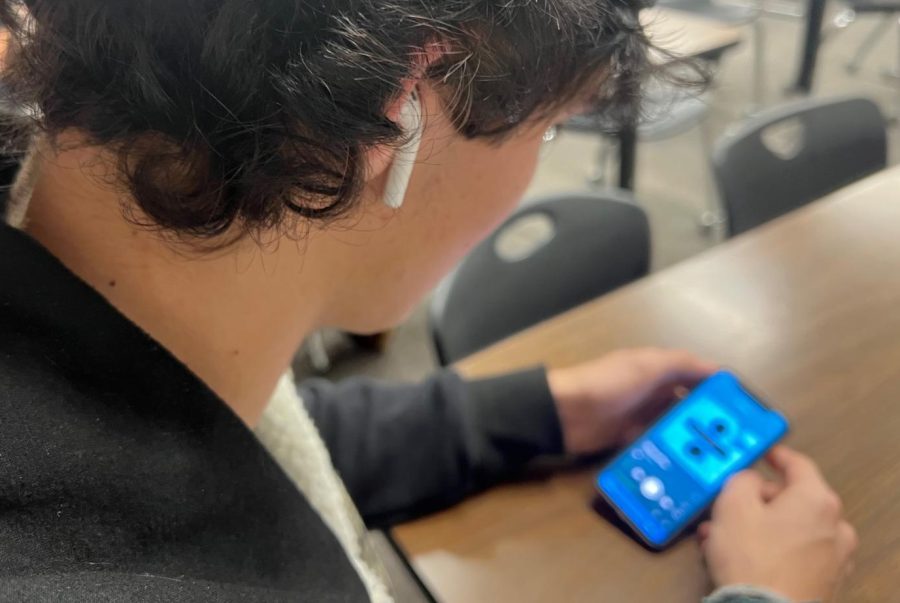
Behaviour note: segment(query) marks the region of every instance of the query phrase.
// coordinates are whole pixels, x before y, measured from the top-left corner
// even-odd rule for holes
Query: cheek
[[[384,296],[385,324],[399,321],[430,290],[476,245],[491,233],[518,205],[534,173],[541,144],[540,135],[526,139],[519,138],[501,146],[492,146],[478,141],[459,141],[425,158],[413,182],[405,204],[399,215],[394,217],[386,228],[375,229],[372,235],[382,243],[389,260],[368,244],[367,275],[378,275],[378,283],[392,283],[388,289],[380,287]]]
[[[480,146],[469,153],[468,160],[458,171],[446,173],[447,185],[439,202],[444,206],[444,226],[455,239],[450,246],[460,256],[491,233],[518,206],[534,174],[540,149],[540,141],[514,141],[499,147]]]

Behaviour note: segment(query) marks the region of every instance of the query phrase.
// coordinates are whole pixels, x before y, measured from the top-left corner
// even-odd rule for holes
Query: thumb
[[[773,448],[767,456],[769,462],[782,476],[788,486],[795,485],[799,483],[814,483],[820,485],[825,485],[824,479],[815,463],[808,457],[782,444]]]
[[[746,470],[732,476],[725,485],[713,508],[713,518],[719,517],[737,512],[742,512],[749,509],[762,508],[765,502],[767,490],[766,481],[760,473],[754,470]]]

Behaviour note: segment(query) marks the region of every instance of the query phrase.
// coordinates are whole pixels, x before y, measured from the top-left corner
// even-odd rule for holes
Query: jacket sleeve
[[[466,381],[451,370],[440,371],[420,384],[396,385],[365,379],[351,379],[335,384],[322,380],[304,381],[299,388],[303,402],[326,443],[334,465],[368,525],[382,526],[444,507],[513,473],[538,455],[562,453],[563,444],[558,418],[544,369],[535,369],[484,380]]]

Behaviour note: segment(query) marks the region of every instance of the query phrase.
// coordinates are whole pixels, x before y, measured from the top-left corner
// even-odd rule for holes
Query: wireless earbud
[[[395,157],[389,170],[383,198],[384,204],[393,209],[399,209],[403,204],[421,142],[424,123],[421,104],[417,92],[413,90],[399,115],[398,124],[403,130],[408,139],[401,147],[397,149]]]

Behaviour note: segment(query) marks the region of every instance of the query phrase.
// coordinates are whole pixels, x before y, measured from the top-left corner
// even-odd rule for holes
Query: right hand
[[[746,471],[736,475],[728,483],[714,506],[711,521],[701,525],[698,532],[711,576],[717,586],[742,584],[765,588],[795,601],[827,601],[834,595],[841,579],[850,572],[852,555],[859,543],[855,529],[843,518],[841,500],[825,481],[815,464],[807,457],[784,446],[778,446],[769,454],[768,460],[782,476],[783,483],[767,481],[756,471]]]

